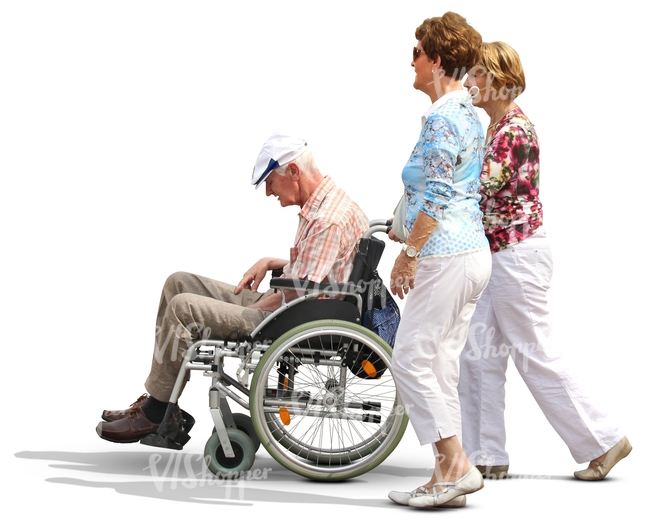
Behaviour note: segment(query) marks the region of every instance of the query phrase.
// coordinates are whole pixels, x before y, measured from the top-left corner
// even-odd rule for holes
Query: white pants
[[[487,250],[447,257],[428,257],[418,260],[415,287],[409,292],[396,338],[392,360],[392,371],[401,397],[419,441],[423,445],[456,435],[461,439],[461,417],[457,388],[459,373],[459,358],[465,344],[469,323],[478,300],[489,279],[491,263],[491,253]]]
[[[551,324],[547,298],[553,267],[551,252],[544,231],[539,232],[517,245],[496,253],[492,257],[492,274],[487,288],[478,302],[471,324],[465,349],[461,358],[461,374],[459,386],[465,452],[474,464],[491,465],[508,465],[509,459],[505,447],[506,436],[504,419],[506,368],[510,357],[547,419],[567,445],[574,459],[579,463],[590,461],[611,449],[624,436],[608,416],[592,404],[559,352],[553,349],[551,343]]]

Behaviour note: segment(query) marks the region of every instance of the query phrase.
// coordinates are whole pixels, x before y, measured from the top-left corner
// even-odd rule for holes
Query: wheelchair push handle
[[[381,232],[388,234],[392,228],[392,220],[380,219],[376,219],[369,222],[369,229],[364,233],[363,238],[370,238],[374,233]]]

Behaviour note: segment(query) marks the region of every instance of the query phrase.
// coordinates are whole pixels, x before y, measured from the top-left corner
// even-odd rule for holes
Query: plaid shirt
[[[332,282],[347,282],[351,269],[359,240],[369,226],[367,217],[355,202],[342,190],[338,188],[330,177],[326,177],[307,200],[299,213],[299,223],[294,246],[290,251],[290,262],[283,268],[285,278],[305,279],[315,282],[321,282],[325,280]]]

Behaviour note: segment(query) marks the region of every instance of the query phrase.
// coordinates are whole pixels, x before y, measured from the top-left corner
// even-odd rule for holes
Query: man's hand
[[[235,294],[239,294],[244,289],[248,289],[254,292],[258,290],[259,286],[269,270],[282,269],[287,264],[286,260],[271,258],[267,257],[261,259],[250,268],[245,274],[235,289]]]
[[[245,272],[243,277],[235,289],[235,294],[239,294],[244,289],[248,289],[255,292],[256,291],[269,270],[268,265],[269,258],[263,258],[253,265],[249,270]]]

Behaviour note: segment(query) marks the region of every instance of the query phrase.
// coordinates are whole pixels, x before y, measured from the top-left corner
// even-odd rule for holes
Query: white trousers
[[[392,371],[401,397],[419,441],[423,445],[456,435],[461,439],[461,416],[457,388],[459,373],[459,358],[465,344],[470,320],[477,302],[489,279],[491,263],[490,251],[486,250],[447,257],[428,257],[418,260],[415,286],[408,294],[397,335],[392,358]]]
[[[510,460],[505,449],[506,435],[504,418],[506,370],[510,356],[533,396],[552,426],[568,446],[573,458],[579,463],[590,461],[606,452],[622,439],[623,435],[608,415],[594,406],[559,352],[553,349],[551,343],[551,323],[547,299],[553,267],[550,247],[543,230],[517,245],[492,255],[492,274],[488,285],[477,305],[470,327],[467,342],[461,358],[461,374],[459,388],[462,414],[463,448],[472,462],[483,465],[508,465]]]

